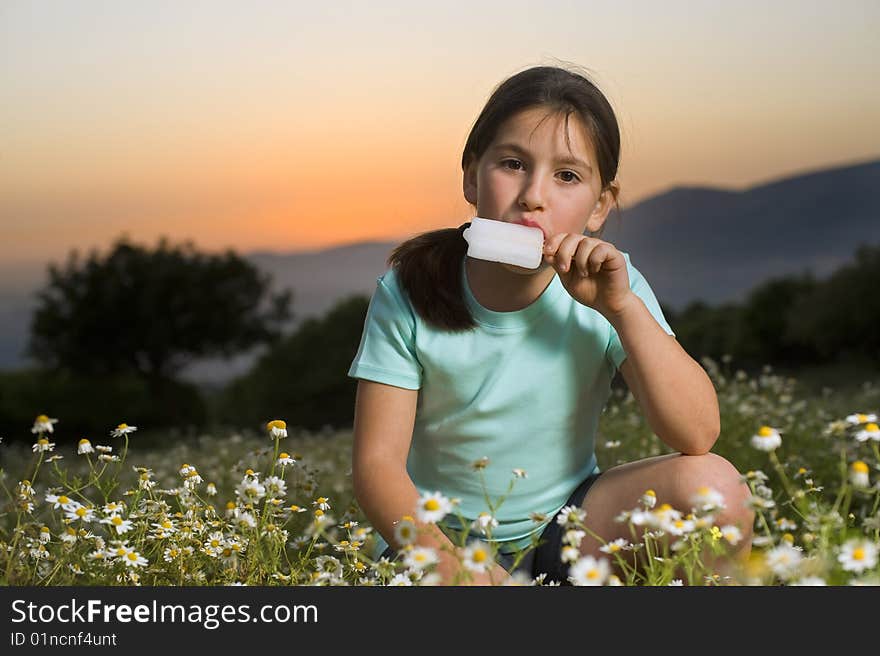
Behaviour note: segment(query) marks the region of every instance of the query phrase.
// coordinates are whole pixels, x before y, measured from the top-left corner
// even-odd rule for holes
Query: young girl
[[[649,285],[625,254],[600,238],[608,213],[618,198],[619,127],[609,102],[584,73],[541,65],[515,74],[496,88],[471,129],[462,157],[464,195],[478,217],[539,227],[545,238],[542,264],[535,270],[467,257],[462,231],[471,224],[422,234],[396,247],[371,299],[360,346],[347,375],[359,379],[354,421],[353,480],[356,499],[380,536],[373,557],[392,556],[402,547],[395,538],[395,524],[410,515],[418,528],[417,544],[436,549],[441,584],[456,582],[460,567],[453,543],[437,525],[414,520],[419,497],[435,491],[455,499],[474,539],[497,542],[500,563],[474,578],[477,585],[509,581],[510,554],[540,534],[540,543],[517,568],[528,576],[567,584],[568,565],[559,559],[564,529],[556,519],[571,506],[586,511],[585,525],[606,541],[630,536],[628,526],[614,520],[621,511],[633,508],[648,488],[662,501],[687,512],[695,490],[707,485],[723,494],[726,506],[714,523],[738,525],[743,535],[739,557],[748,553],[753,516],[744,503],[750,492],[731,463],[709,452],[721,432],[717,397],[707,373],[678,344]],[[656,435],[678,453],[644,459],[599,471],[594,450],[598,422],[618,368]],[[505,496],[494,517],[482,517],[492,527],[489,539],[473,523],[487,510],[486,493],[494,502]],[[602,543],[588,535],[579,544],[580,554],[600,557]],[[464,529],[451,513],[443,521],[453,529]]]

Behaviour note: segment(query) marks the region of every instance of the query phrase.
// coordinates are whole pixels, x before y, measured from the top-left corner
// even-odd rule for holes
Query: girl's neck
[[[481,260],[465,256],[465,270],[468,285],[475,299],[488,310],[499,312],[511,312],[521,310],[530,305],[539,298],[552,280],[556,272],[552,266],[544,264],[533,274],[521,274],[508,270],[500,263]]]

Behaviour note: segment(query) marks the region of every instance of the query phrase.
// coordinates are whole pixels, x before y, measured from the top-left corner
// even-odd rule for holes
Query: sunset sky
[[[298,251],[370,239],[399,240],[424,230],[461,224],[473,215],[461,192],[460,154],[472,124],[495,85],[506,77],[531,65],[569,62],[587,68],[616,109],[623,140],[620,173],[623,209],[676,185],[709,185],[738,189],[796,174],[880,158],[880,4],[875,0],[831,2],[716,1],[616,2],[393,2],[18,2],[3,0],[0,9],[0,258],[3,267],[62,259],[70,249],[107,248],[121,233],[152,245],[161,234],[212,251],[220,249]]]

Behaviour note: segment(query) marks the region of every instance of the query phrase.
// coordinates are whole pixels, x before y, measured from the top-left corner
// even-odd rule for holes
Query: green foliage
[[[728,303],[712,308],[701,302],[694,302],[680,312],[666,315],[681,344],[694,357],[710,357],[715,359],[730,356],[749,372],[756,372],[767,363],[792,368],[863,359],[867,368],[880,363],[880,305],[870,302],[880,278],[880,246],[862,246],[857,253],[855,263],[841,268],[826,280],[817,282],[810,273],[772,279],[756,287],[741,304]]]
[[[84,263],[73,250],[64,269],[50,265],[48,286],[38,294],[39,303],[32,320],[29,353],[45,366],[94,376],[135,372],[151,380],[170,379],[194,358],[229,355],[279,338],[281,324],[289,318],[290,291],[265,299],[271,279],[230,250],[218,257],[198,253],[192,243],[172,247],[164,237],[154,251],[132,244],[122,237],[105,258],[93,251]]]
[[[813,345],[823,359],[832,359],[840,355],[849,356],[863,355],[873,366],[880,364],[880,306],[876,301],[877,287],[880,282],[880,246],[861,246],[857,252],[855,264],[843,267],[830,276],[828,280],[814,289],[812,293],[800,299],[787,318],[788,328],[794,339],[800,343]]]
[[[221,400],[218,410],[221,422],[237,425],[258,425],[279,416],[292,417],[295,425],[310,430],[316,430],[328,425],[338,427],[352,425],[357,382],[346,375],[357,352],[370,300],[359,294],[342,300],[321,318],[310,318],[293,334],[277,343],[261,357],[249,373],[230,384]]]
[[[123,413],[125,422],[134,425],[149,425],[155,427],[181,426],[202,426],[207,418],[207,409],[197,389],[189,384],[173,381],[164,382],[161,386],[150,388],[145,380],[131,373],[102,376],[77,375],[65,371],[53,372],[46,370],[22,370],[0,373],[0,436],[14,441],[21,427],[32,423],[34,415],[64,416],[66,426],[72,434],[81,437],[93,437],[97,428],[104,432],[104,427],[119,423],[119,412]]]

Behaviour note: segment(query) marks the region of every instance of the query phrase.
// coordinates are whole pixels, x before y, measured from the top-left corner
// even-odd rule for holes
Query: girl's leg
[[[640,498],[647,489],[655,490],[658,505],[666,503],[686,515],[691,511],[693,495],[704,485],[723,494],[725,509],[714,513],[715,526],[734,525],[740,529],[743,537],[736,546],[728,546],[728,557],[716,560],[706,553],[703,560],[714,571],[723,575],[733,572],[737,564],[747,559],[750,551],[754,512],[745,504],[750,495],[749,487],[740,480],[740,474],[730,462],[716,454],[688,455],[677,453],[642,459],[607,469],[589,490],[581,507],[586,511],[585,525],[608,542],[621,537],[632,542],[633,537],[628,524],[614,521],[621,512],[641,507]],[[580,544],[581,554],[608,558],[619,577],[624,578],[616,565],[616,559],[599,551],[603,544],[588,534]],[[620,552],[631,565],[634,561],[633,553]],[[646,528],[636,527],[638,540]],[[669,544],[676,538],[664,536]],[[643,558],[644,547],[640,552],[639,561]]]

